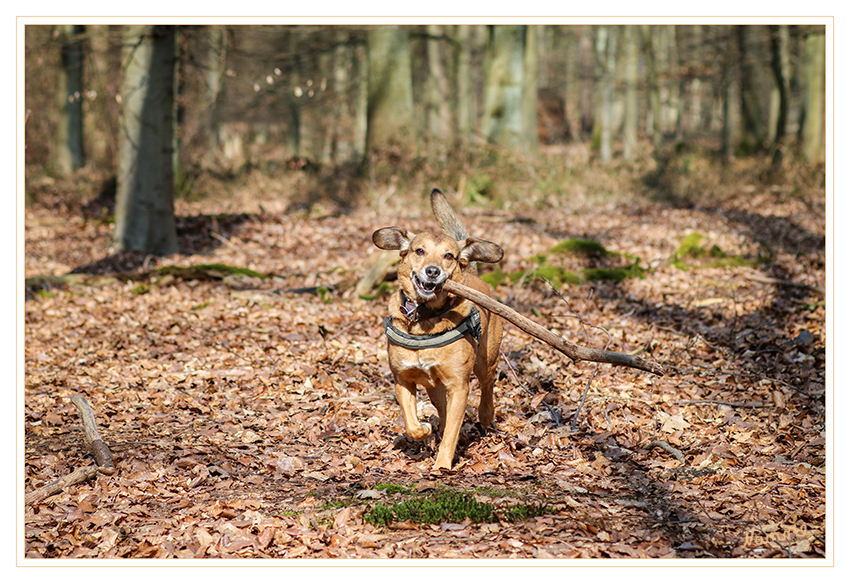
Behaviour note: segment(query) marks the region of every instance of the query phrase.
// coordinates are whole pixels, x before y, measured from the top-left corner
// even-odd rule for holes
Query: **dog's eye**
[[[444,255],[444,259],[451,261],[455,259],[454,255],[451,253],[447,253]]]
[[[417,248],[415,251],[416,255],[420,256],[424,256],[426,253],[424,249],[422,248]]]

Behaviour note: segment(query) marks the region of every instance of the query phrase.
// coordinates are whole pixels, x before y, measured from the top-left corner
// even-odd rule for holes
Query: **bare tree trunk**
[[[304,92],[301,86],[301,58],[298,48],[298,27],[289,27],[286,33],[286,39],[287,53],[290,59],[288,70],[287,81],[291,89],[287,94],[286,146],[288,155],[292,157],[301,157],[302,141],[302,120],[300,103]]]
[[[528,151],[534,146],[528,142],[527,117],[524,106],[524,98],[528,97],[532,91],[536,94],[536,82],[533,88],[524,89],[523,84],[528,80],[525,75],[527,26],[488,26],[488,35],[484,114],[482,125],[484,133],[489,140],[511,148]]]
[[[85,32],[85,27],[81,25],[58,25],[62,65],[59,69],[57,80],[57,100],[58,122],[56,128],[54,148],[54,165],[57,172],[62,175],[67,175],[83,166],[85,162],[83,143],[83,50],[82,37]]]
[[[115,240],[121,249],[160,255],[176,253],[177,245],[173,200],[173,143],[174,69],[176,57],[175,26],[136,25],[126,27],[122,59],[124,70],[121,91],[123,109],[119,151]]]
[[[675,69],[675,74],[671,75],[674,79],[670,82],[676,84],[676,91],[674,97],[672,97],[675,119],[675,139],[677,143],[683,143],[685,139],[685,115],[687,87],[687,79],[683,72],[685,68],[684,61],[683,51],[681,47],[680,36],[684,34],[685,26],[670,26],[670,69]]]
[[[641,25],[643,51],[645,56],[646,62],[649,97],[649,121],[647,124],[647,132],[652,142],[653,146],[657,148],[662,143],[661,116],[661,104],[656,54],[655,53],[655,44],[653,40],[653,33],[651,25]]]
[[[218,151],[217,129],[218,121],[217,108],[226,61],[226,55],[227,37],[225,28],[221,26],[210,26],[207,31],[209,44],[205,57],[204,77],[206,85],[204,95],[204,107],[207,113],[206,118],[206,137],[209,153]]]
[[[111,75],[109,59],[114,46],[110,41],[109,27],[104,25],[86,26],[89,49],[85,77],[86,90],[92,90],[97,97],[84,117],[84,144],[87,151],[86,163],[101,168],[108,168],[114,173],[116,153],[114,148],[117,122],[116,116],[109,114],[107,100],[102,99]]]
[[[538,95],[539,49],[540,39],[539,34],[541,26],[530,25],[526,27],[525,48],[525,54],[523,67],[522,102],[523,146],[526,152],[532,154],[537,152],[538,140],[538,122],[537,117]]]
[[[367,140],[367,151],[381,150],[392,145],[403,145],[407,148],[411,147],[410,141],[413,137],[413,102],[411,65],[409,39],[409,28],[405,26],[373,26],[367,31],[369,67]]]
[[[580,133],[587,135],[593,131],[594,124],[593,120],[594,116],[593,100],[595,83],[594,74],[594,58],[593,51],[592,30],[591,26],[582,26],[578,44],[578,79],[581,87],[579,97],[580,121]]]
[[[597,58],[601,73],[601,91],[602,97],[599,107],[600,159],[603,164],[609,164],[612,158],[613,94],[613,79],[616,67],[616,51],[618,27],[614,26],[598,26],[596,44]]]
[[[722,119],[721,140],[721,161],[725,165],[732,154],[732,144],[736,136],[737,127],[734,104],[737,93],[735,82],[735,77],[733,73],[736,60],[733,55],[734,51],[732,47],[732,29],[728,26],[718,26],[716,33],[716,44],[726,48],[722,57],[722,70],[720,86],[721,112]]]
[[[772,55],[771,64],[778,91],[778,110],[775,127],[773,141],[771,148],[773,150],[772,165],[776,168],[781,167],[783,156],[783,141],[786,133],[790,95],[790,84],[789,80],[790,68],[788,47],[789,43],[789,33],[787,25],[771,25],[770,30]]]
[[[336,29],[333,39],[336,44],[333,57],[333,97],[337,123],[333,124],[332,147],[332,161],[336,164],[347,162],[352,159],[352,145],[345,136],[350,135],[353,128],[354,109],[351,99],[351,81],[352,59],[351,36],[345,29]]]
[[[352,160],[361,160],[365,157],[368,128],[368,95],[369,61],[366,48],[360,43],[353,45],[352,52],[352,60],[355,65],[353,96],[354,104],[353,121],[354,125],[352,151]]]
[[[741,92],[741,134],[738,149],[745,154],[762,151],[767,132],[764,123],[757,80],[756,70],[753,59],[750,55],[751,36],[753,35],[755,26],[736,26],[739,53]]]
[[[451,114],[449,104],[448,80],[443,62],[443,42],[440,38],[443,34],[443,27],[439,25],[428,25],[426,29],[428,34],[427,43],[428,78],[426,88],[426,121],[429,138],[447,142],[451,134]]]
[[[824,115],[825,103],[824,99],[825,91],[825,32],[819,31],[805,37],[805,94],[804,101],[805,111],[802,129],[802,152],[804,157],[811,161],[818,161],[823,159],[825,155]]]
[[[635,158],[637,145],[638,121],[638,90],[637,92],[639,52],[636,25],[625,25],[624,31],[625,85],[626,85],[625,104],[624,139],[624,160],[631,160]]]
[[[564,26],[565,46],[565,70],[564,74],[566,84],[564,94],[564,116],[567,123],[569,136],[578,136],[581,129],[574,127],[575,110],[574,109],[579,101],[578,82],[578,69],[576,61],[577,49],[576,44],[575,31],[577,27],[570,27]]]
[[[472,42],[471,37],[472,27],[468,25],[458,25],[457,30],[457,39],[459,46],[457,53],[457,129],[458,137],[462,140],[467,140],[471,137],[475,122],[475,100],[473,88],[472,69]]]

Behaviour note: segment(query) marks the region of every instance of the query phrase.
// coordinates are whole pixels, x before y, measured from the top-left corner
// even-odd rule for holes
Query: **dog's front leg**
[[[445,428],[447,403],[447,392],[445,386],[439,385],[437,386],[426,386],[427,392],[432,404],[437,410],[440,423],[440,432]]]
[[[422,440],[428,438],[432,433],[432,429],[429,423],[420,423],[418,417],[416,403],[416,387],[415,383],[398,381],[395,386],[395,391],[397,400],[401,408],[406,432],[409,437],[416,440]]]
[[[445,423],[442,432],[442,438],[434,465],[433,471],[441,468],[451,469],[459,436],[465,413],[469,389],[468,380],[461,380],[452,386],[447,384],[447,397]]]

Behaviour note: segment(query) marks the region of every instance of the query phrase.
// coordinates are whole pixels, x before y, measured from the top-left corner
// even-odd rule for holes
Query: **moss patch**
[[[727,255],[717,244],[708,245],[704,236],[696,231],[684,237],[679,247],[671,259],[672,264],[679,269],[687,270],[691,267],[719,267],[755,265],[757,261],[747,259],[740,255]]]
[[[170,276],[186,280],[197,279],[223,279],[228,276],[241,276],[261,279],[265,279],[269,276],[247,268],[232,266],[220,263],[202,264],[188,267],[174,266],[168,266],[156,269],[152,273],[163,276]]]
[[[548,253],[553,254],[564,254],[579,255],[587,257],[604,257],[610,253],[602,245],[596,241],[572,238],[562,241],[551,248]]]
[[[386,281],[382,281],[376,289],[374,294],[361,294],[359,297],[364,300],[368,301],[372,301],[388,295],[395,291],[396,287]]]
[[[130,292],[131,294],[136,295],[142,295],[146,294],[150,292],[150,285],[146,283],[140,283],[134,287]]]
[[[551,512],[548,507],[529,504],[517,504],[500,506],[476,500],[471,494],[445,488],[426,495],[413,495],[403,501],[390,504],[378,503],[365,513],[363,517],[365,521],[376,526],[384,527],[396,522],[411,522],[419,524],[461,523],[466,520],[476,523],[498,522],[500,520],[512,522],[524,520]]]

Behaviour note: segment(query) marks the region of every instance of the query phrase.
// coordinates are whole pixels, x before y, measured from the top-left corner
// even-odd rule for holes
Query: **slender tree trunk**
[[[746,155],[762,150],[766,137],[766,130],[763,118],[755,66],[750,54],[751,37],[754,32],[754,26],[736,26],[741,77],[741,134],[739,144],[739,150]]]
[[[538,140],[538,122],[537,117],[538,95],[538,89],[540,26],[531,25],[526,26],[525,53],[523,68],[522,99],[523,146],[526,152],[532,154],[537,152]]]
[[[579,101],[578,82],[578,69],[576,61],[577,50],[575,32],[576,27],[572,27],[564,26],[565,46],[565,68],[564,75],[566,84],[564,94],[564,115],[567,122],[568,130],[568,136],[575,136],[579,134],[579,128],[575,128],[573,124],[576,105]]]
[[[409,39],[409,28],[405,26],[375,26],[369,28],[367,35],[368,39],[369,76],[368,97],[367,151],[377,151],[396,145],[404,145],[405,149],[410,148],[413,137],[413,101],[411,65]]]
[[[772,55],[771,64],[778,91],[778,110],[772,147],[773,152],[772,163],[775,168],[781,166],[783,155],[783,142],[787,128],[790,93],[790,62],[788,49],[789,41],[788,25],[770,25]]]
[[[599,107],[600,159],[603,164],[609,164],[612,158],[613,94],[613,79],[616,68],[616,51],[618,27],[614,26],[598,26],[596,42],[597,58],[601,73],[601,99]]]
[[[457,39],[459,46],[457,53],[457,123],[458,137],[462,140],[470,139],[475,123],[475,100],[473,88],[472,69],[472,42],[471,37],[472,27],[468,25],[458,25],[457,30]]]
[[[54,165],[57,172],[64,176],[82,167],[85,163],[83,143],[83,53],[82,36],[85,32],[85,27],[81,25],[58,25],[62,65],[59,69],[57,81],[57,99],[58,121],[55,134],[54,155]]]
[[[299,33],[298,26],[287,28],[286,37],[287,53],[290,59],[288,67],[288,82],[291,89],[287,94],[286,146],[288,155],[292,157],[300,157],[302,148],[302,131],[301,100],[304,94],[301,84],[301,57],[298,47],[298,39]]]
[[[334,105],[337,123],[333,124],[332,149],[332,159],[335,164],[349,161],[351,157],[351,144],[346,137],[353,129],[353,117],[354,109],[350,98],[351,94],[350,88],[351,82],[350,72],[352,68],[351,36],[345,29],[337,29],[333,37],[336,44],[333,59],[333,89]]]
[[[646,61],[649,108],[649,121],[647,124],[647,132],[654,147],[660,146],[662,141],[661,118],[661,104],[659,82],[655,49],[655,43],[653,39],[653,33],[651,25],[640,25],[641,29],[643,50]]]
[[[670,26],[670,69],[676,68],[676,72],[672,75],[673,81],[677,84],[676,89],[673,99],[672,97],[675,119],[675,138],[677,143],[683,143],[685,139],[685,115],[687,87],[687,79],[683,72],[685,68],[683,52],[681,49],[680,35],[684,34],[685,26]]]
[[[624,35],[625,81],[625,102],[624,139],[624,159],[631,160],[635,158],[637,145],[637,137],[639,121],[638,112],[638,73],[639,51],[636,25],[627,25],[623,27]]]
[[[735,64],[740,62],[734,56],[732,27],[723,25],[716,28],[716,37],[717,45],[725,48],[722,58],[722,71],[720,85],[721,113],[722,120],[721,139],[721,160],[725,165],[732,154],[732,145],[737,130],[734,103],[737,94],[734,73]]]
[[[592,32],[592,26],[582,26],[578,44],[578,76],[580,87],[579,103],[580,115],[580,132],[585,135],[589,134],[593,131],[594,123],[594,110],[593,103],[595,82],[594,73],[594,62]]]
[[[222,85],[223,75],[226,63],[226,54],[227,38],[226,29],[222,26],[209,26],[208,31],[208,40],[209,44],[205,56],[206,60],[204,70],[205,88],[203,105],[207,113],[206,118],[206,138],[208,146],[208,152],[214,152],[218,150],[217,130],[218,120],[217,107]]]
[[[173,200],[173,168],[172,153],[173,143],[174,69],[176,57],[175,26],[126,26],[122,56],[124,71],[121,89],[122,107],[122,122],[119,151],[115,239],[121,249],[160,255],[176,253],[177,245]]]
[[[451,114],[449,104],[448,78],[443,63],[443,40],[439,40],[443,34],[443,27],[439,25],[428,25],[426,29],[428,34],[427,45],[428,76],[427,83],[426,112],[426,120],[429,138],[445,142],[451,137]]]
[[[355,66],[353,95],[354,109],[354,125],[352,151],[351,160],[363,160],[365,156],[368,130],[368,97],[369,61],[366,47],[362,43],[357,43],[352,47],[353,62]]]
[[[805,39],[805,90],[804,101],[805,111],[802,130],[802,153],[805,158],[811,161],[818,161],[823,159],[825,155],[825,129],[824,125],[825,95],[825,34],[819,31],[808,35]]]
[[[86,92],[92,91],[95,97],[84,117],[84,143],[87,151],[86,163],[98,168],[108,168],[113,173],[116,166],[115,146],[117,135],[117,116],[111,115],[108,109],[114,101],[102,98],[107,94],[106,88],[110,77],[110,59],[114,44],[110,42],[109,26],[103,25],[86,26],[89,50],[86,62],[87,67],[85,75]]]

